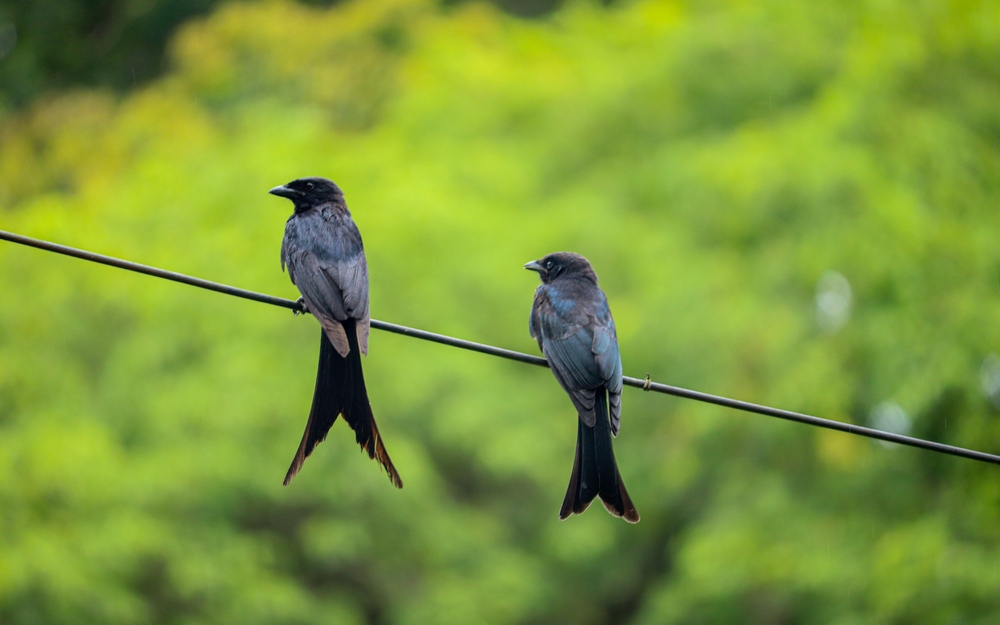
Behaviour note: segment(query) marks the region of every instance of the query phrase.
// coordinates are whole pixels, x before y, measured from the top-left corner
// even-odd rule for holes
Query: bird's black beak
[[[268,194],[269,193],[280,197],[284,197],[289,199],[293,199],[302,193],[288,187],[284,185],[279,185],[269,190]]]
[[[543,271],[543,266],[537,261],[532,261],[525,264],[524,267],[525,269],[542,273]]]

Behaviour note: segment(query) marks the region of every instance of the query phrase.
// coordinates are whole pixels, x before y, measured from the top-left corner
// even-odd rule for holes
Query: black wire
[[[928,450],[993,464],[1000,464],[1000,456],[903,435],[742,401],[654,382],[648,378],[640,379],[626,376],[623,380],[625,385],[740,410]],[[263,294],[132,262],[16,234],[0,230],[0,239],[86,260],[174,281],[230,295],[286,308],[300,313],[304,310],[300,302]],[[370,325],[376,329],[539,366],[549,367],[544,358],[391,323],[372,319]]]
[[[298,302],[242,289],[149,266],[41,240],[0,230],[0,239],[40,249],[140,273],[247,299],[283,307],[301,312],[303,308]]]

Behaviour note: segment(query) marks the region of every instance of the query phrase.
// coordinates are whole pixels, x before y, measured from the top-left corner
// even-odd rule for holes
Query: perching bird
[[[615,326],[605,295],[598,285],[598,278],[587,259],[575,253],[559,252],[526,264],[525,268],[539,273],[542,283],[536,291],[530,317],[530,333],[537,341],[558,382],[569,395],[578,413],[578,432],[575,459],[569,484],[559,515],[563,519],[586,510],[598,495],[608,512],[631,523],[637,523],[640,517],[628,494],[618,470],[612,447],[612,435],[617,436],[620,424],[622,371]]]
[[[354,431],[358,445],[384,467],[392,483],[402,489],[402,482],[385,449],[370,406],[362,370],[361,353],[366,355],[370,328],[368,271],[361,235],[348,210],[341,189],[332,181],[318,177],[299,179],[271,189],[269,193],[290,199],[294,204],[294,213],[287,221],[281,251],[281,262],[301,294],[305,306],[319,321],[322,327],[318,370],[310,413],[300,445],[284,479],[284,485],[289,484],[318,443],[322,442],[340,413]]]

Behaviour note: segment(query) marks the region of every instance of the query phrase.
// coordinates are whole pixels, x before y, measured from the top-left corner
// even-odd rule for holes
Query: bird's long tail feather
[[[402,488],[403,483],[385,448],[372,411],[364,379],[359,346],[354,322],[344,323],[350,348],[347,358],[346,391],[343,406],[344,419],[355,432],[357,442],[370,457],[376,459],[383,467],[395,487]]]
[[[311,410],[300,445],[284,479],[284,484],[288,485],[301,468],[305,460],[319,443],[325,440],[330,428],[341,413],[355,433],[357,442],[370,457],[378,460],[385,469],[392,483],[398,488],[402,488],[402,481],[384,447],[370,407],[364,380],[355,327],[352,319],[343,324],[351,348],[346,358],[339,355],[325,333],[321,333],[319,361]]]
[[[579,418],[576,454],[569,484],[559,516],[563,520],[575,513],[581,513],[587,509],[594,498],[599,496],[608,512],[631,523],[637,523],[640,517],[628,494],[618,470],[612,447],[612,437],[606,391],[602,390],[597,393],[595,405],[595,427],[588,426]]]

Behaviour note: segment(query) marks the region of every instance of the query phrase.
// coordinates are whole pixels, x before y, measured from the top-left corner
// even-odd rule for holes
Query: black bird
[[[284,479],[284,485],[289,484],[318,443],[322,442],[340,413],[354,431],[358,445],[384,467],[392,483],[402,489],[402,482],[385,449],[370,406],[362,370],[361,353],[366,355],[370,328],[368,271],[361,235],[348,210],[341,189],[332,181],[318,177],[299,179],[271,189],[269,193],[290,199],[294,205],[294,212],[287,222],[281,250],[281,263],[302,295],[301,302],[319,321],[322,327],[318,369],[311,409],[301,443]]]
[[[530,334],[536,340],[558,382],[569,395],[578,413],[578,432],[575,459],[569,484],[559,515],[563,519],[586,510],[598,495],[608,512],[631,523],[637,523],[640,517],[628,494],[618,470],[612,447],[612,436],[617,436],[620,424],[622,371],[615,326],[605,295],[598,285],[598,278],[587,259],[575,253],[557,252],[523,266],[539,273],[542,283],[536,290],[530,317]]]

